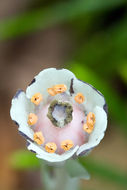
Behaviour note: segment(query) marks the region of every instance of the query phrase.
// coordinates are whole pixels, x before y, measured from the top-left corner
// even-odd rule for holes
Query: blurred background
[[[105,137],[99,146],[93,150],[91,154],[85,158],[80,158],[80,162],[85,166],[91,175],[91,180],[87,181],[82,181],[81,189],[90,190],[105,190],[109,189],[116,190],[123,190],[127,189],[127,0],[108,0],[104,1],[100,0],[35,0],[24,0],[20,1],[14,0],[0,0],[0,100],[0,127],[1,131],[0,142],[0,190],[38,190],[42,189],[42,185],[39,167],[39,163],[34,154],[27,151],[25,141],[18,133],[17,126],[11,121],[9,113],[12,98],[16,91],[20,88],[24,90],[34,77],[37,74],[42,70],[49,67],[64,68],[69,69],[75,73],[77,77],[91,84],[104,94],[108,105],[109,117],[108,128]]]

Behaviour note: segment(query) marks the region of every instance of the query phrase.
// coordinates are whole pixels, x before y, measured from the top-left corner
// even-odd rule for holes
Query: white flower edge
[[[33,151],[36,153],[36,157],[37,157],[46,161],[55,163],[56,162],[62,162],[70,158],[76,153],[79,148],[79,146],[77,146],[69,151],[64,153],[65,154],[59,155],[55,153],[48,153],[42,149],[37,145],[36,144],[29,141],[27,142],[31,143],[27,146],[28,150]]]
[[[89,141],[85,144],[79,147],[78,151],[76,153],[77,156],[84,152],[85,154],[88,150],[89,151],[98,145],[103,138],[104,136],[105,131],[107,127],[107,115],[105,111],[103,110],[104,109],[98,106],[96,106],[93,111],[93,112],[95,115],[96,121],[93,132],[91,133],[89,137]]]
[[[85,108],[87,111],[88,112],[89,112],[94,109],[95,106],[99,106],[103,108],[103,107],[105,104],[106,103],[105,100],[104,96],[95,88],[91,85],[85,82],[81,81],[77,79],[74,79],[73,84],[73,89],[76,95],[79,91],[80,92],[85,96],[85,99],[86,103],[84,103]]]
[[[47,89],[52,87],[53,85],[60,84],[65,84],[67,86],[67,90],[69,91],[71,83],[71,80],[76,77],[75,76],[73,73],[66,69],[62,69],[58,70],[55,68],[48,68],[43,70],[36,76],[34,78],[33,82],[28,86],[26,90],[26,94],[27,98],[31,98],[35,93],[40,92],[43,96],[43,100],[45,101],[49,95],[47,91]]]
[[[33,139],[33,134],[34,134],[32,129],[29,126],[27,122],[28,114],[34,110],[34,106],[26,97],[25,93],[21,90],[18,90],[16,94],[12,100],[10,112],[11,117],[14,122],[18,125],[18,129],[23,136],[29,139],[29,137],[32,141]]]

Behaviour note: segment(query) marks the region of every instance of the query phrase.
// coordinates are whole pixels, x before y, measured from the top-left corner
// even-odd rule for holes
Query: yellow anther
[[[76,98],[74,98],[76,102],[80,104],[84,102],[85,100],[85,98],[83,94],[82,93],[78,93],[75,97]]]
[[[47,89],[48,93],[52,96],[56,96],[54,95],[65,92],[67,89],[66,85],[62,84],[57,84],[59,85],[55,85],[50,88]]]
[[[91,112],[89,112],[87,116],[87,121],[83,126],[84,131],[85,131],[90,134],[93,130],[94,129],[95,119],[95,114]]]
[[[54,89],[53,86],[52,88],[48,88],[47,90],[48,92],[51,96],[55,96],[57,94]]]
[[[34,113],[30,113],[28,117],[28,121],[26,122],[30,125],[33,125],[37,122],[38,118]]]
[[[34,132],[34,137],[33,137],[35,142],[39,145],[42,145],[44,142],[44,138],[42,134],[42,132],[36,132],[35,134]]]
[[[31,98],[31,102],[35,104],[35,105],[39,105],[42,100],[42,95],[39,93],[34,94]]]
[[[89,112],[87,116],[87,125],[89,126],[93,126],[95,123],[95,114],[91,112]]]
[[[57,85],[56,85],[53,87],[56,93],[59,94],[57,93],[62,93],[66,91],[67,90],[67,86],[63,84],[59,84]]]
[[[51,142],[47,143],[45,146],[45,150],[49,153],[54,153],[56,151],[57,147],[55,143]]]
[[[61,142],[61,148],[65,150],[66,151],[70,150],[74,145],[74,143],[70,140],[65,140]]]
[[[86,122],[83,126],[83,130],[88,133],[90,134],[93,130],[94,126],[95,125],[91,126],[88,126]]]

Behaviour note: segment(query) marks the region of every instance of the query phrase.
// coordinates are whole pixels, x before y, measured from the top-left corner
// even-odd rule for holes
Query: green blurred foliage
[[[95,0],[69,0],[71,1],[63,2],[59,3],[59,2],[54,5],[50,6],[46,8],[43,8],[24,13],[15,17],[7,19],[0,22],[0,39],[6,39],[12,37],[18,36],[22,34],[28,33],[37,29],[45,29],[45,28],[55,24],[64,22],[68,22],[74,19],[76,19],[82,15],[90,14],[94,12],[100,11],[101,12],[109,9],[109,10],[120,5],[125,3],[127,1],[123,0],[109,0],[105,1],[99,0],[93,1]]]
[[[89,175],[87,171],[87,170],[91,173],[92,177],[97,176],[108,181],[110,181],[120,185],[122,185],[122,187],[127,187],[127,172],[126,174],[118,169],[117,170],[117,166],[112,166],[108,164],[95,160],[91,159],[87,157],[84,160],[84,156],[76,160],[68,160],[65,165],[66,170],[70,176],[70,177],[74,178],[89,179]],[[47,169],[45,171],[45,167],[48,167],[45,165],[45,161],[36,158],[35,154],[32,154],[31,152],[23,150],[19,150],[11,155],[10,164],[12,168],[19,170],[28,170],[42,168],[46,173]],[[50,169],[51,171],[51,167],[50,165]]]
[[[15,152],[10,156],[10,160],[9,160],[11,167],[18,170],[31,169],[37,169],[41,166],[40,165],[38,158],[36,158],[34,154],[32,152],[23,150],[19,150]]]
[[[124,82],[127,84],[127,60],[123,60],[121,63],[121,65],[119,65],[118,70],[119,73]]]
[[[98,160],[93,160],[92,158],[92,160],[88,158],[87,160],[82,157],[82,158],[79,159],[80,164],[81,164],[88,169],[88,170],[91,174],[93,176],[98,176],[98,177],[109,181],[114,182],[120,185],[122,185],[122,187],[127,187],[127,173],[125,173],[119,170],[116,166],[112,166],[109,164],[101,162],[96,161]]]

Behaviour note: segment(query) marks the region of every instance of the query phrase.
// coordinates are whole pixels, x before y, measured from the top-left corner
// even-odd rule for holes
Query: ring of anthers
[[[64,121],[64,125],[65,125],[72,121],[72,114],[73,110],[72,106],[68,103],[62,103],[56,100],[54,100],[50,105],[49,107],[47,116],[56,127],[60,127],[58,122],[57,122],[55,118],[53,118],[52,113],[56,105],[61,105],[59,106],[65,107],[66,117]],[[83,130],[89,134],[93,131],[95,123],[95,115],[92,111],[87,114],[86,123],[83,124]],[[67,89],[66,85],[62,84],[58,84],[53,86],[52,87],[47,89],[49,95],[54,96],[60,93],[64,93]],[[65,140],[61,142],[60,147],[65,151],[67,151],[74,147],[74,145],[73,141],[69,139],[65,139]],[[34,141],[39,145],[43,145],[45,141],[44,137],[41,131],[37,132],[35,132],[33,136]],[[37,106],[41,103],[43,99],[42,94],[38,92],[31,97],[31,102],[36,106]],[[57,149],[57,147],[55,143],[53,142],[49,142],[45,144],[45,150],[49,153],[55,153],[55,152]],[[27,122],[29,126],[32,126],[36,124],[38,120],[37,114],[31,113],[28,116],[28,120]],[[85,98],[83,94],[78,92],[74,98],[74,99],[76,103],[81,104],[85,101]]]

